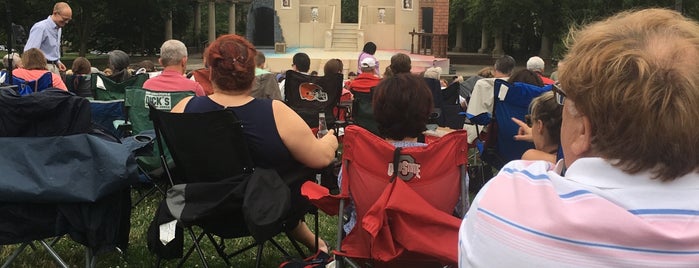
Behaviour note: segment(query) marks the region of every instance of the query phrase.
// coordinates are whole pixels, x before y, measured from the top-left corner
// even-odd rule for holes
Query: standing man
[[[52,15],[45,19],[34,24],[31,28],[27,42],[24,48],[24,52],[32,48],[37,48],[43,52],[47,60],[47,69],[52,72],[57,74],[66,71],[66,66],[60,61],[61,51],[60,52],[61,44],[62,28],[72,20],[72,10],[68,4],[64,2],[57,2],[54,6]]]
[[[166,92],[177,91],[192,91],[198,96],[207,96],[202,87],[198,82],[188,79],[184,76],[186,69],[188,57],[188,53],[185,44],[178,40],[171,39],[163,43],[160,50],[160,55],[159,62],[164,68],[160,75],[154,77],[149,79],[143,84],[143,88],[155,91],[162,91]]]

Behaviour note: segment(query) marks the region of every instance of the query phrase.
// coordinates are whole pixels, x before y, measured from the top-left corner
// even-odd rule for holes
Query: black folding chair
[[[161,207],[173,216],[192,238],[193,245],[179,262],[180,267],[191,253],[196,250],[205,268],[209,266],[199,245],[204,236],[208,237],[220,257],[230,266],[228,259],[257,246],[257,267],[259,267],[265,242],[269,242],[286,256],[290,255],[272,238],[283,231],[285,213],[289,210],[288,198],[283,195],[289,195],[288,189],[276,171],[256,168],[249,153],[241,123],[232,111],[225,110],[203,113],[172,113],[161,111],[150,105],[150,115],[153,122],[161,160],[166,176],[170,181],[171,187]],[[256,242],[231,253],[226,253],[223,239],[247,237],[252,236]],[[164,154],[161,139],[165,141],[176,167],[171,168]],[[261,215],[249,206],[265,206],[266,215]],[[303,256],[303,252],[294,240],[290,239],[297,251]],[[196,235],[192,228],[194,225],[201,227],[202,232]],[[269,224],[262,226],[254,224],[260,218]],[[256,191],[262,182],[271,184],[264,186],[262,191]],[[214,235],[220,237],[220,241],[216,241]],[[263,202],[251,202],[257,200]]]

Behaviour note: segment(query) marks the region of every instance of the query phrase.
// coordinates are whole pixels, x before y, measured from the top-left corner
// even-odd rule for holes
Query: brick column
[[[440,37],[435,37],[433,40],[433,46],[434,56],[442,58],[446,58],[446,54],[448,45],[448,34],[449,12],[449,0],[434,0],[434,12],[433,33],[437,35],[444,35]]]

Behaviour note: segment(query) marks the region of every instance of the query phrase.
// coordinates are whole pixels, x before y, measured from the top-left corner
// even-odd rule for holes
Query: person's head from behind
[[[493,75],[497,78],[510,76],[512,73],[516,64],[515,59],[508,55],[503,55],[503,56],[497,59],[494,65],[494,70]]]
[[[334,58],[327,61],[324,66],[324,75],[339,73],[342,73],[344,67],[343,62],[339,59]]]
[[[534,71],[527,69],[522,69],[513,73],[508,79],[508,83],[521,82],[542,87],[544,84],[542,80]]]
[[[257,68],[263,69],[265,68],[266,58],[263,52],[259,51],[258,51],[255,57],[255,64]]]
[[[71,69],[74,75],[82,75],[89,74],[93,71],[91,71],[91,67],[92,67],[90,62],[87,58],[83,57],[78,57],[73,61]]]
[[[51,18],[58,27],[61,28],[63,27],[72,20],[72,10],[70,6],[66,3],[64,2],[59,2],[54,5],[53,10],[51,17]]]
[[[177,66],[182,67],[183,70],[186,69],[186,64],[188,56],[187,48],[184,43],[178,40],[172,39],[166,41],[161,45],[160,52],[160,56],[159,61],[162,66],[166,68],[170,66]]]
[[[560,135],[562,116],[562,106],[557,103],[554,97],[554,92],[549,91],[532,100],[529,107],[530,111],[530,121],[532,129],[532,136],[536,148],[540,150],[548,146],[554,146],[558,148],[560,141]]]
[[[488,66],[481,69],[477,72],[477,75],[483,78],[492,78],[494,69],[492,66]]]
[[[255,62],[254,58],[257,53],[257,51],[251,43],[242,37],[234,34],[228,34],[218,37],[206,50],[204,56],[210,67],[211,73],[211,81],[215,89],[217,89],[228,92],[236,92],[240,93],[245,92],[251,89],[255,74],[254,70],[255,66]]]
[[[43,52],[37,48],[32,48],[22,53],[22,62],[23,68],[30,70],[47,70],[47,64],[45,56]]]
[[[560,68],[560,91],[566,95],[564,101],[561,140],[567,167],[582,157],[596,156],[606,159],[615,166],[628,173],[650,172],[654,178],[666,181],[697,171],[699,164],[699,144],[694,127],[699,123],[699,24],[673,11],[661,9],[648,9],[632,12],[623,12],[602,21],[591,24],[570,34],[568,53],[564,60],[568,63]]]
[[[305,53],[300,52],[295,54],[292,59],[292,66],[296,71],[306,73],[309,71],[310,67],[310,57]]]
[[[541,74],[543,74],[545,69],[545,63],[543,59],[537,56],[533,56],[527,61],[526,66],[527,69],[535,72]]]
[[[4,68],[9,69],[10,63],[10,57],[12,60],[12,69],[18,68],[23,66],[19,55],[20,54],[12,52],[14,53],[7,54],[3,56],[2,61]]]
[[[110,68],[114,72],[118,72],[126,69],[129,65],[129,56],[124,51],[118,50],[114,50],[108,53],[108,64]]]
[[[354,80],[357,76],[358,75],[354,72],[349,72],[348,75],[348,79],[350,80]]]
[[[141,68],[145,70],[147,72],[155,72],[156,70],[155,64],[150,60],[143,60],[136,65],[139,69]]]
[[[366,42],[362,50],[365,53],[372,55],[374,55],[377,49],[377,47],[375,43],[371,42]]]
[[[374,69],[376,66],[376,61],[372,58],[366,58],[361,61],[360,65],[362,73],[369,73],[373,74],[374,73]]]
[[[390,67],[393,74],[402,73],[410,73],[411,68],[412,68],[411,64],[411,60],[409,56],[403,53],[397,53],[391,57],[391,62]]]
[[[382,137],[393,140],[403,140],[407,138],[416,138],[426,129],[426,125],[433,106],[432,95],[426,84],[422,78],[408,73],[401,73],[381,80],[374,90],[372,104],[375,119],[378,125],[379,132]]]

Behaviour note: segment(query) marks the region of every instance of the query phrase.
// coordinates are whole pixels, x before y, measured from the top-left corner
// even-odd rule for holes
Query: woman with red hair
[[[172,112],[205,112],[226,109],[232,110],[241,121],[254,162],[258,167],[275,169],[280,175],[286,174],[302,165],[318,169],[328,166],[334,158],[338,143],[331,129],[323,138],[317,139],[303,119],[281,101],[268,99],[254,99],[250,94],[255,76],[255,56],[257,52],[254,46],[238,35],[230,34],[218,37],[207,49],[204,58],[210,67],[212,84],[214,93],[208,96],[197,96],[184,99],[173,108]],[[298,224],[291,226],[290,233],[293,238],[310,248],[315,247],[315,236],[302,219],[306,211],[299,210],[294,213],[298,219]],[[301,182],[290,185],[292,208],[301,208],[307,202],[300,194]],[[327,244],[319,239],[319,250],[327,252]]]

